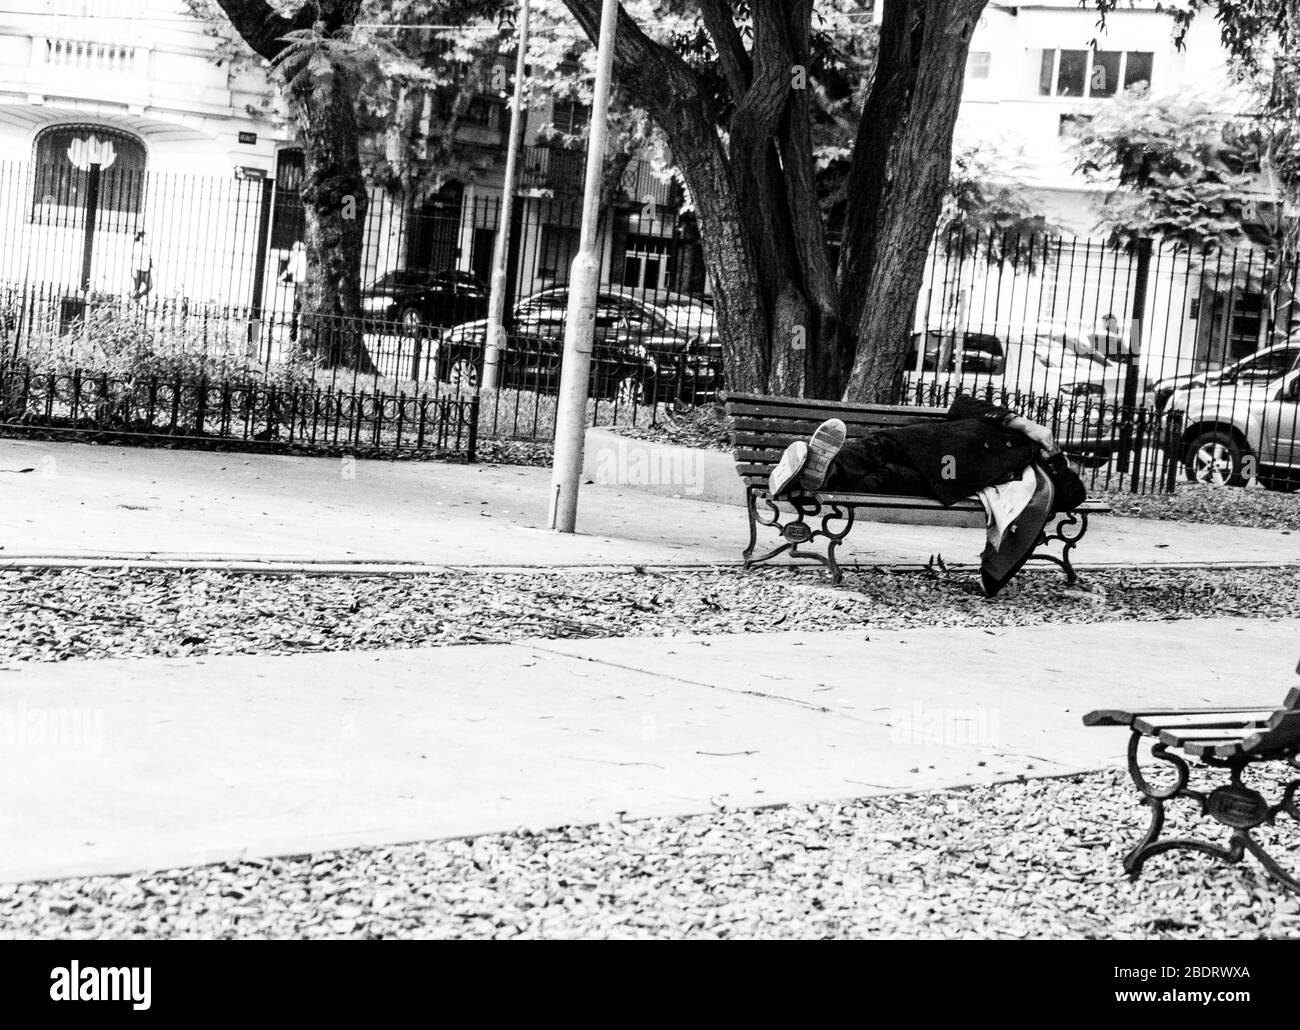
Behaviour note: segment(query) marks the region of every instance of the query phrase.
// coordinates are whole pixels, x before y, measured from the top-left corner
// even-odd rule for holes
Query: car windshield
[[[371,285],[371,289],[380,289],[419,284],[428,274],[415,270],[404,270],[400,269],[388,272],[376,279]]]
[[[475,276],[470,273],[452,270],[441,272],[432,277],[435,284],[453,286],[465,289],[482,290],[483,286]]]
[[[1284,375],[1293,368],[1300,353],[1300,349],[1279,348],[1266,354],[1253,356],[1224,371],[1221,375],[1222,381],[1229,382],[1239,379],[1268,380]]]

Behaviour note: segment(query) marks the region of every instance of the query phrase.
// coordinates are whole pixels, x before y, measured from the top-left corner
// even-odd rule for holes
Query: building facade
[[[258,309],[291,307],[291,291],[281,280],[292,246],[303,237],[304,215],[299,195],[304,161],[264,61],[230,60],[232,29],[198,18],[182,0],[11,0],[0,13],[0,283],[36,284],[52,293],[120,293],[133,288],[139,263],[151,263],[153,298]],[[461,270],[488,280],[504,175],[509,112],[501,96],[483,92],[454,114],[436,95],[423,96],[416,170],[404,189],[375,188],[367,211],[363,279],[366,283],[396,269]],[[517,233],[513,243],[510,282],[516,296],[565,282],[576,245],[585,155],[549,140],[554,128],[580,133],[589,114],[578,105],[546,105],[530,112],[525,129]],[[673,248],[681,236],[673,191],[642,157],[628,162],[607,204],[601,231],[606,281],[659,289],[701,278],[697,253],[679,259]],[[513,71],[513,59],[500,57],[502,74]]]
[[[1114,10],[1101,28],[1095,7],[1072,0],[1021,4],[989,2],[971,41],[954,146],[976,146],[993,152],[1005,175],[1063,236],[1060,242],[1042,249],[1037,262],[990,265],[978,256],[934,255],[917,317],[917,328],[965,328],[1016,342],[1049,328],[1087,333],[1118,320],[1152,377],[1227,363],[1271,341],[1287,319],[1277,311],[1277,292],[1259,284],[1267,275],[1267,257],[1254,253],[1232,255],[1209,264],[1190,260],[1157,241],[1149,264],[1105,244],[1100,203],[1112,187],[1079,174],[1070,136],[1083,120],[1130,88],[1143,84],[1153,96],[1193,97],[1223,105],[1225,118],[1244,109],[1244,99],[1236,93],[1212,10],[1193,19],[1182,48],[1176,47],[1169,3],[1141,0]]]

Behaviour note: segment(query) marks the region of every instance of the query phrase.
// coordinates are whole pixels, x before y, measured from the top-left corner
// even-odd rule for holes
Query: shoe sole
[[[815,492],[823,488],[830,464],[845,443],[847,433],[845,423],[838,419],[831,419],[822,423],[813,434],[808,447],[808,458],[800,474],[800,484],[805,491]]]

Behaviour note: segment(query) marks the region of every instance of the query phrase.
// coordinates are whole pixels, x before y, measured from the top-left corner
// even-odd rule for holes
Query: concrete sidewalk
[[[832,799],[1072,772],[1118,762],[1127,740],[1120,730],[1083,729],[1079,718],[1090,708],[1135,704],[1273,704],[1293,685],[1300,621],[1227,620],[1115,623],[998,630],[960,629],[695,637],[633,638],[293,656],[77,662],[0,667],[0,881],[178,866],[231,858],[644,816],[708,811],[713,807]]]
[[[546,531],[550,477],[549,469],[422,462],[395,462],[115,447],[0,439],[0,469],[39,468],[25,475],[0,474],[0,562],[52,556],[370,563],[480,566],[735,564],[747,538],[744,514],[733,506],[595,485],[583,487],[576,536]],[[1297,537],[1275,531],[1110,517],[1096,518],[1076,555],[1079,565],[1300,562]],[[949,564],[975,564],[984,539],[979,529],[863,522],[839,552],[844,563],[915,565],[940,552]]]

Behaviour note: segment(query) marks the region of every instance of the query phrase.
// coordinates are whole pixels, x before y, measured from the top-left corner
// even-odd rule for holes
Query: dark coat
[[[1002,423],[1014,413],[1005,408],[964,394],[953,402],[943,422],[929,421],[881,431],[895,441],[922,477],[933,494],[946,506],[971,496],[981,489],[1019,477],[1038,454],[1038,447],[1020,432],[1005,427]]]

